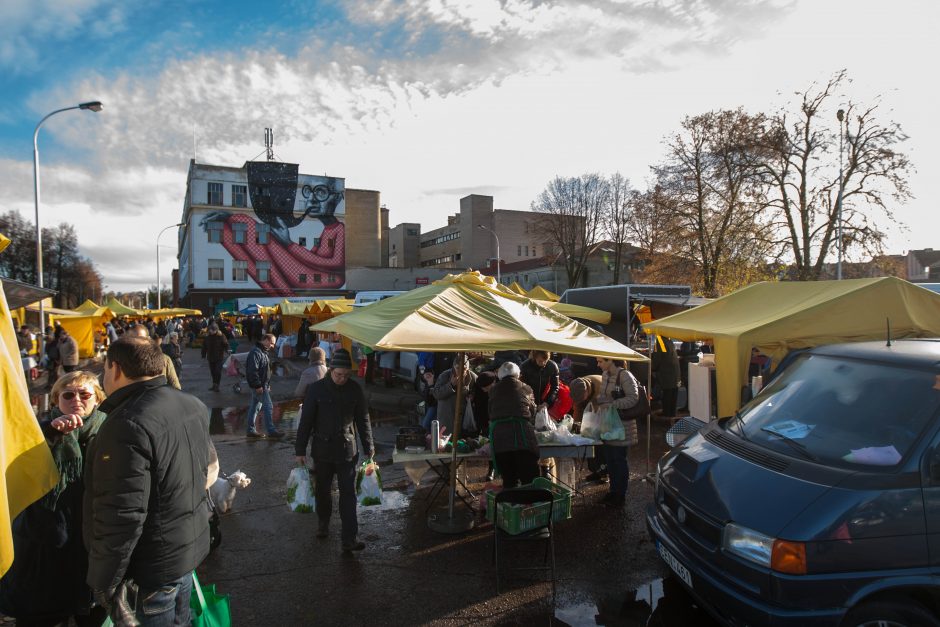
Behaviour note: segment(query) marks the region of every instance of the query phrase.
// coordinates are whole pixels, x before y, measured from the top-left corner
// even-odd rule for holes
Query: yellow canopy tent
[[[92,312],[78,315],[62,316],[50,316],[50,321],[54,319],[57,322],[75,338],[78,344],[80,357],[86,358],[95,356],[95,331],[103,332],[103,325],[115,317],[112,311],[105,307],[100,307]]]
[[[86,299],[83,303],[73,310],[80,313],[91,313],[99,309],[101,306],[95,303],[89,299]]]
[[[560,300],[560,297],[556,294],[542,287],[537,285],[527,292],[528,297],[536,300],[545,301],[552,301],[556,302]]]
[[[6,573],[13,561],[14,553],[11,523],[26,507],[40,498],[57,484],[59,476],[47,445],[32,410],[27,384],[20,361],[16,338],[4,290],[0,286],[0,417],[0,471],[3,475],[0,479],[0,574]],[[9,243],[8,239],[0,235],[0,252]]]
[[[460,275],[450,275],[427,286],[418,288],[314,325],[313,330],[337,332],[358,342],[378,349],[409,351],[442,351],[532,349],[642,361],[648,359],[602,334],[512,291],[477,272],[468,272]]]
[[[140,315],[138,311],[119,302],[113,295],[104,305],[104,306],[108,308],[117,316],[136,316]]]
[[[429,285],[391,297],[314,325],[313,330],[337,332],[362,344],[381,350],[420,351],[466,351],[520,349],[536,349],[647,362],[646,357],[580,323],[549,309],[477,272],[468,272],[460,275],[449,275]],[[460,519],[454,518],[454,487],[456,483],[456,446],[451,452],[449,516],[431,525],[449,532],[465,527]],[[453,438],[459,440],[462,409],[462,388],[458,388]]]
[[[528,296],[525,290],[518,282],[514,281],[509,287],[510,290],[519,295],[524,296]]]
[[[281,316],[281,324],[282,332],[286,334],[291,334],[296,333],[305,319],[305,311],[310,303],[294,303],[284,300],[275,307],[275,313]]]
[[[537,303],[556,312],[572,318],[578,318],[588,320],[602,324],[608,324],[612,318],[611,313],[599,309],[560,302],[532,299]]]
[[[885,339],[889,323],[892,338],[919,337],[940,337],[940,295],[903,280],[891,277],[837,281],[758,283],[696,308],[642,325],[645,332],[686,341],[706,340],[714,343],[718,396],[719,416],[731,415],[739,408],[741,387],[745,385],[752,347],[772,357],[776,363],[791,349],[807,348],[824,344]]]

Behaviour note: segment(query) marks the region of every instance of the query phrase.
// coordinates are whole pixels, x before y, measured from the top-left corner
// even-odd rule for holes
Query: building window
[[[331,274],[328,275],[328,278],[329,282],[334,283],[337,281],[337,277],[336,275],[331,273]]]
[[[208,305],[209,307],[213,307],[215,303],[214,301],[215,301],[214,297],[210,297],[212,296],[208,297]]]
[[[298,279],[300,283],[306,283],[307,281],[307,277],[306,273],[300,273]]]
[[[396,251],[396,244],[392,244],[392,251]]]
[[[248,279],[247,270],[248,262],[243,260],[233,260],[232,273],[232,280],[238,282],[246,282]]]
[[[222,239],[223,224],[219,221],[210,221],[208,224],[208,241],[211,243],[221,243]]]
[[[306,237],[299,237],[298,240],[298,244],[303,247],[306,247],[306,243],[307,243]]]
[[[455,260],[459,262],[462,258],[462,253],[457,253],[455,256]]]
[[[218,259],[207,259],[208,275],[208,281],[224,281],[224,260]]]
[[[270,230],[270,226],[266,224],[260,223],[256,223],[256,243],[264,245],[268,243],[269,239]]]
[[[414,237],[419,236],[419,232],[418,229],[416,229],[410,228],[406,230],[407,236],[411,236]]]
[[[270,281],[270,262],[266,261],[258,261],[255,263],[256,269],[258,282],[266,282]]]
[[[223,205],[222,196],[222,192],[223,188],[222,183],[217,183],[209,182],[208,185],[207,204],[212,205]]]
[[[524,223],[524,232],[527,233],[529,232],[529,223],[530,222],[526,221]]]
[[[318,284],[322,283],[322,275],[317,273],[316,272],[313,276],[314,280],[314,283]]]
[[[321,239],[319,237],[315,237],[313,240],[313,248],[315,249],[319,247],[321,243]]]
[[[247,233],[247,224],[242,222],[236,222],[232,224],[232,226],[234,243],[238,244],[242,244],[246,243]]]
[[[327,241],[327,246],[328,252],[332,252],[334,250],[335,246],[335,239],[330,237]]]
[[[518,245],[517,248],[517,256],[520,257],[522,256],[522,249],[521,245]]]
[[[524,248],[525,255],[524,256],[528,257],[529,255],[529,248],[527,244]]]
[[[247,186],[243,185],[232,185],[232,205],[236,207],[247,207]]]
[[[424,248],[427,247],[439,244],[456,239],[460,238],[460,231],[456,231],[454,232],[445,234],[432,239],[427,240],[420,243],[420,247]]]
[[[532,249],[532,256],[537,256],[536,250],[536,246],[534,245],[533,244],[531,251]]]

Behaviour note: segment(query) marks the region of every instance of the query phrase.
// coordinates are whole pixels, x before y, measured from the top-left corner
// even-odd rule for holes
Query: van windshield
[[[783,454],[832,466],[862,470],[893,469],[904,459],[940,405],[940,377],[935,372],[895,367],[883,364],[804,354],[741,410],[741,420],[727,423],[730,431],[737,433],[741,428],[747,440]]]

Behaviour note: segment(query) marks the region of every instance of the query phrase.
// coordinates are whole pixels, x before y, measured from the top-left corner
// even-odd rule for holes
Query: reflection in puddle
[[[668,578],[655,580],[646,585],[622,595],[611,595],[599,598],[595,603],[584,603],[555,608],[555,619],[562,624],[577,627],[598,625],[671,627],[677,625],[693,625],[707,627],[718,624],[702,609],[697,606],[691,596],[674,580]]]
[[[243,406],[219,408],[212,408],[210,415],[210,434],[214,435],[233,434],[242,434],[246,432],[246,427],[248,408],[248,397]],[[301,399],[292,399],[286,401],[274,402],[273,407],[273,421],[277,429],[288,432],[295,432],[299,423]],[[256,431],[264,432],[262,423],[263,417],[260,411],[256,421]]]
[[[382,494],[382,504],[366,507],[360,507],[357,511],[360,518],[366,517],[372,513],[393,510],[404,509],[409,506],[411,499],[408,495],[398,491],[384,491]]]

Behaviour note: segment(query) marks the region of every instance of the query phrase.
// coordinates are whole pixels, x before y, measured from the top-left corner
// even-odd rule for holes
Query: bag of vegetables
[[[378,464],[372,459],[363,461],[357,472],[356,483],[356,491],[359,504],[363,506],[381,505],[382,501],[382,489],[381,478]]]
[[[294,468],[291,472],[287,481],[287,501],[291,511],[302,513],[310,513],[315,512],[316,508],[313,490],[310,479],[309,471],[307,467],[301,465]]]

